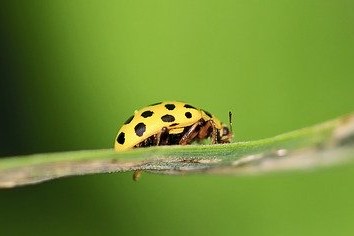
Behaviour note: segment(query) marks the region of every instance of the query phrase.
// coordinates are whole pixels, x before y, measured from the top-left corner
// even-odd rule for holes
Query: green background
[[[1,5],[1,86],[0,90],[1,106],[0,156],[45,152],[106,148],[111,148],[118,128],[138,107],[165,100],[181,100],[206,109],[226,122],[229,109],[234,113],[235,141],[242,141],[264,138],[324,121],[354,111],[354,1],[335,1],[180,1],[13,1]],[[213,176],[164,176],[145,174],[138,183],[131,181],[131,173],[96,175],[61,179],[38,185],[0,191],[0,235],[277,235],[354,235],[354,166],[350,165],[306,172],[247,177]]]

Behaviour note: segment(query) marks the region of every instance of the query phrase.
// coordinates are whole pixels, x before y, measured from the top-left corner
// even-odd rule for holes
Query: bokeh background
[[[110,148],[119,127],[135,109],[163,100],[182,100],[210,111],[226,122],[229,109],[234,112],[235,141],[260,139],[307,126],[354,111],[354,2],[346,0],[329,1],[313,0],[287,1],[217,1],[195,0],[161,1],[157,0],[141,1],[54,1],[9,1],[0,5],[1,29],[0,35],[1,83],[0,89],[1,107],[0,153],[2,157],[22,154],[89,149]],[[306,172],[247,177],[213,176],[164,176],[145,174],[138,183],[131,181],[131,173],[95,175],[60,179],[42,184],[0,191],[0,235],[273,235],[354,235],[354,229],[354,166],[350,165]]]

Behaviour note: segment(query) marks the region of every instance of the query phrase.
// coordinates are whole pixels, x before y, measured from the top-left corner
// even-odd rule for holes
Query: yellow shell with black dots
[[[229,142],[231,139],[231,134],[227,128],[216,118],[214,117],[208,112],[204,110],[196,108],[184,102],[170,101],[153,104],[136,111],[123,125],[120,129],[116,137],[114,148],[117,151],[122,151],[141,146],[145,146],[160,145],[153,141],[156,140],[156,136],[164,130],[169,135],[181,135],[173,137],[179,137],[183,135],[189,127],[198,128],[198,129],[209,122],[212,129],[218,130],[217,137],[228,135],[223,142]],[[205,134],[202,138],[210,137],[210,134]],[[165,143],[165,145],[169,145],[167,138]],[[216,141],[216,143],[221,143],[221,141]],[[197,122],[200,127],[195,125]],[[174,145],[179,143],[170,143]]]

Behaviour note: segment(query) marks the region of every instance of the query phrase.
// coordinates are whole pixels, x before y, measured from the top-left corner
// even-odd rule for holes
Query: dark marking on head
[[[165,107],[169,110],[174,110],[175,109],[175,105],[173,104],[165,104]]]
[[[205,110],[203,110],[208,117],[212,118],[212,114],[209,112]]]
[[[227,127],[223,127],[222,130],[222,136],[225,136],[229,134],[230,132],[230,131]]]
[[[143,135],[146,130],[146,126],[145,124],[141,122],[142,123],[138,123],[134,128],[136,135],[140,137]]]
[[[196,108],[188,104],[185,104],[184,107],[187,108],[196,109]]]
[[[147,118],[152,116],[154,112],[149,110],[148,111],[144,111],[141,115],[143,118]]]
[[[125,134],[126,133],[123,132],[119,133],[119,134],[117,138],[117,141],[118,143],[123,145],[125,141]]]
[[[185,114],[186,118],[190,119],[191,117],[192,119],[192,114],[190,112],[186,112]]]
[[[168,126],[173,127],[179,125],[179,123],[174,123]]]
[[[129,124],[131,122],[134,117],[134,115],[133,115],[127,119],[124,123],[125,124]]]
[[[151,104],[148,106],[153,106],[161,104],[163,102],[159,102],[157,103]]]
[[[171,122],[175,121],[175,117],[171,115],[168,114],[161,117],[161,119],[162,121],[167,122]]]

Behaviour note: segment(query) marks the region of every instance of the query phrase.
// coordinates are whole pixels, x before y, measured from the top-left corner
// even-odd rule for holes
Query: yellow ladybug
[[[231,130],[210,113],[202,109],[195,108],[195,107],[183,102],[173,101],[167,101],[153,104],[136,111],[123,125],[118,132],[114,146],[115,151],[123,151],[138,147],[143,147],[165,145],[185,145],[190,144],[195,141],[200,141],[211,137],[212,144],[221,143],[229,143],[232,139],[232,134]]]

